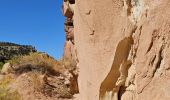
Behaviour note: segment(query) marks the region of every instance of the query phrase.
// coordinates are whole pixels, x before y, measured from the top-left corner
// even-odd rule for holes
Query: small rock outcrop
[[[5,63],[2,68],[1,70],[1,74],[9,74],[12,69],[12,67],[10,63]]]

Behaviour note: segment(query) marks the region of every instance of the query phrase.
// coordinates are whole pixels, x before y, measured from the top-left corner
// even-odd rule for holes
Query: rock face
[[[77,93],[79,92],[77,80],[78,75],[77,73],[78,69],[77,66],[79,61],[78,61],[76,49],[74,39],[74,27],[73,20],[74,10],[75,0],[64,0],[63,2],[62,11],[64,16],[66,16],[65,25],[66,39],[64,49],[63,62],[67,62],[72,63],[71,65],[74,65],[75,68],[73,69],[71,68],[70,72],[73,74],[74,78],[72,80],[72,84],[73,82],[72,86],[73,94]],[[70,65],[68,66],[71,67]]]
[[[10,63],[5,63],[2,68],[1,73],[2,74],[9,74],[9,72],[12,68]]]
[[[14,57],[22,55],[26,55],[30,53],[31,52],[36,52],[36,49],[33,47],[29,45],[20,45],[12,43],[6,42],[0,42],[0,61],[2,61],[6,59],[10,59]]]
[[[170,0],[75,0],[75,4],[71,3],[72,0],[64,0],[64,4],[63,11],[68,20],[67,24],[71,25],[71,27],[66,24],[66,33],[69,35],[66,41],[65,50],[65,55],[71,58],[74,53],[71,51],[77,51],[77,66],[79,69],[79,75],[78,79],[79,87],[79,92],[80,92],[77,96],[77,100],[143,100],[144,97],[147,100],[169,100],[170,98],[169,94],[170,90],[170,70],[169,72],[170,66],[170,40],[170,12]],[[69,23],[71,19],[71,23]],[[72,31],[74,34],[73,36]]]

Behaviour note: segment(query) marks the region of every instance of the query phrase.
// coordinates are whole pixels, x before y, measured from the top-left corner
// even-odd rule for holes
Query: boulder
[[[2,70],[1,71],[2,74],[9,74],[12,69],[12,67],[10,63],[5,63],[3,66]]]

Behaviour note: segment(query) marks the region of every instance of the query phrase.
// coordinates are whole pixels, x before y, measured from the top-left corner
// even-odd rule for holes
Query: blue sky
[[[64,30],[64,18],[61,11],[62,0],[0,0],[0,41],[5,41],[12,42],[20,44],[32,45],[36,47],[36,49],[43,52],[47,52],[50,55],[57,59],[59,59],[63,54],[63,49],[65,37]]]

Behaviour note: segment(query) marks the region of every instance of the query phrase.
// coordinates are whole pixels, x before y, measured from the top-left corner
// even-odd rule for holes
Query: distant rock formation
[[[33,48],[31,45],[21,45],[13,43],[7,42],[0,42],[0,61],[2,61],[10,59],[17,56],[26,55],[30,53],[31,52],[37,52],[37,51],[34,46]]]

